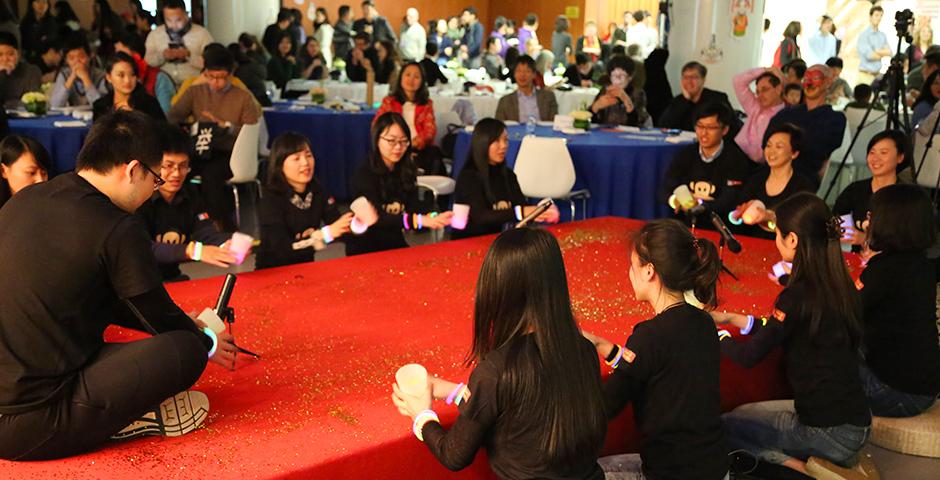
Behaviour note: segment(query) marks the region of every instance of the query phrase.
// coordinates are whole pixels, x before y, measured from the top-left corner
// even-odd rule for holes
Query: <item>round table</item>
[[[662,218],[669,213],[668,205],[657,200],[659,183],[676,152],[691,145],[691,140],[685,140],[680,143],[667,143],[665,134],[658,130],[645,130],[638,132],[627,132],[595,126],[588,134],[574,135],[565,135],[545,126],[538,126],[535,133],[539,136],[566,137],[569,151],[572,157],[577,177],[574,190],[588,188],[591,194],[586,213],[588,217],[617,216],[644,219]],[[464,130],[459,133],[456,143],[452,175],[457,178],[467,161],[472,134]],[[506,158],[507,165],[513,168],[525,131],[525,125],[508,127],[510,143]]]
[[[9,125],[11,133],[26,135],[35,139],[45,147],[49,154],[52,162],[52,170],[48,175],[53,176],[70,171],[75,169],[77,157],[90,127],[87,122],[80,126],[56,126],[55,122],[79,122],[70,116],[60,115],[48,115],[35,118],[9,118]]]
[[[366,82],[342,82],[330,80],[326,81],[308,80],[292,80],[287,87],[288,90],[308,92],[311,88],[322,86],[326,91],[326,100],[332,100],[337,99],[349,101],[356,103],[365,103],[366,99]],[[380,102],[390,92],[390,85],[375,83],[373,96],[374,102]],[[304,94],[300,98],[309,98],[309,94]]]
[[[271,141],[280,134],[289,131],[299,132],[309,139],[315,159],[315,174],[318,181],[333,195],[340,200],[350,200],[349,182],[354,170],[365,161],[370,150],[370,140],[371,122],[377,110],[368,109],[357,112],[344,112],[318,107],[310,107],[300,108],[279,103],[272,107],[264,108],[264,115]]]
[[[477,120],[488,117],[494,117],[501,95],[496,94],[486,95],[456,95],[448,91],[442,91],[438,93],[432,93],[430,97],[434,103],[435,114],[439,115],[443,112],[447,112],[451,110],[456,102],[460,100],[467,100],[472,106]],[[573,111],[580,110],[583,104],[591,104],[597,94],[598,90],[594,88],[578,88],[570,91],[554,91],[558,105],[558,113],[564,115],[569,114]]]

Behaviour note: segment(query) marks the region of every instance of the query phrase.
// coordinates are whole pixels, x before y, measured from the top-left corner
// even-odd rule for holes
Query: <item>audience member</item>
[[[321,80],[326,78],[329,72],[326,59],[320,43],[316,36],[312,36],[307,38],[306,42],[299,52],[298,65],[301,71],[299,77],[311,80]]]
[[[413,163],[426,175],[446,175],[441,150],[433,144],[437,131],[433,104],[424,77],[424,72],[418,63],[410,62],[405,64],[390,95],[384,98],[373,120],[373,125],[385,112],[394,112],[402,115],[412,135],[411,142],[411,155]]]
[[[255,36],[245,32],[239,35],[238,44],[242,52],[253,61],[263,66],[267,64],[269,57],[268,53],[256,36]]]
[[[583,53],[588,55],[592,63],[598,62],[601,58],[602,54],[602,45],[597,33],[597,25],[594,20],[590,20],[585,23],[584,28],[583,35],[578,38],[575,49],[575,53]]]
[[[20,36],[24,58],[33,57],[38,53],[41,45],[44,41],[54,40],[58,38],[60,26],[50,11],[50,2],[47,0],[30,0],[29,7],[20,24]]]
[[[841,77],[841,73],[843,69],[843,62],[841,58],[835,57],[830,57],[825,63],[831,72],[833,80],[831,85],[827,94],[827,102],[834,105],[845,101],[841,99],[852,99],[852,90],[846,80]]]
[[[383,84],[393,84],[395,81],[401,66],[401,60],[394,42],[388,41],[380,41],[375,43],[374,48],[374,58],[375,82]]]
[[[832,18],[827,15],[823,15],[819,21],[819,28],[809,40],[809,49],[806,61],[810,64],[819,64],[827,62],[828,59],[836,57],[837,53],[836,48],[837,40],[834,35],[835,31],[835,26]]]
[[[437,55],[440,58],[439,63],[444,64],[446,61],[444,49],[451,46],[451,39],[446,35],[447,31],[447,23],[445,19],[435,19],[428,22],[428,31],[427,44],[430,45],[432,44],[436,46]],[[448,51],[452,54],[452,48]]]
[[[735,138],[736,143],[752,160],[759,163],[763,162],[762,144],[765,131],[771,119],[785,106],[782,97],[782,74],[777,70],[770,70],[760,67],[737,74],[732,80],[737,98],[747,116],[741,130]],[[756,93],[751,90],[750,85],[753,81],[756,85]]]
[[[607,76],[609,83],[605,84],[596,97],[593,103],[588,109],[593,115],[592,123],[637,126],[652,126],[651,119],[646,111],[646,95],[644,91],[631,85],[632,77],[635,71],[635,63],[627,57],[613,57],[606,63]]]
[[[159,121],[165,121],[166,117],[159,103],[154,97],[147,93],[146,88],[138,82],[137,68],[135,60],[127,54],[120,52],[112,56],[106,64],[105,77],[107,82],[110,86],[109,92],[93,103],[93,114],[96,121],[117,110],[135,110],[140,111]]]
[[[913,108],[911,119],[911,124],[915,126],[921,123],[933,110],[940,96],[940,70],[936,70],[928,76]]]
[[[5,108],[16,108],[22,106],[21,98],[25,93],[39,91],[42,82],[41,73],[38,67],[26,62],[21,62],[16,38],[7,32],[0,32],[0,100]]]
[[[267,88],[266,84],[267,76],[267,68],[265,64],[260,63],[247,55],[238,44],[232,43],[227,48],[231,53],[235,61],[236,66],[234,71],[233,86],[235,81],[241,81],[247,90],[251,93],[261,106],[271,106],[272,102],[267,93]]]
[[[335,32],[334,27],[330,24],[327,10],[323,7],[317,7],[315,14],[313,38],[317,41],[320,53],[323,57],[324,65],[324,70],[328,70],[332,65],[334,56],[331,46],[333,43],[333,39]],[[305,48],[310,45],[310,37],[308,37],[303,44]],[[309,78],[309,75],[304,75],[305,78]]]
[[[27,61],[40,69],[41,75],[42,83],[52,83],[59,68],[62,62],[63,54],[61,43],[57,40],[53,40],[43,42],[38,49],[38,54]],[[0,10],[5,7],[0,6]]]
[[[658,43],[656,31],[647,26],[644,21],[648,15],[646,11],[637,11],[633,12],[633,16],[635,23],[631,25],[626,33],[626,45],[638,45],[640,48],[639,54],[642,59],[647,58],[651,52],[655,49]]]
[[[497,16],[494,22],[494,27],[490,34],[490,37],[497,38],[500,44],[500,48],[499,55],[505,59],[506,52],[509,48],[508,40],[506,36],[508,28],[508,20],[502,16]]]
[[[537,121],[552,121],[558,112],[558,107],[556,97],[552,91],[537,88],[534,83],[534,78],[538,73],[533,59],[528,56],[520,56],[513,70],[513,74],[517,90],[500,98],[495,115],[496,120],[507,121],[526,122],[531,118]]]
[[[911,68],[907,77],[907,87],[910,94],[915,100],[923,86],[925,78],[940,67],[940,46],[936,45],[929,48],[926,53],[922,62],[918,65]]]
[[[96,54],[103,58],[109,58],[114,52],[114,45],[116,38],[127,31],[124,22],[119,15],[114,12],[107,0],[94,0],[93,7],[93,22],[90,30],[91,38],[96,46]]]
[[[782,70],[785,76],[785,84],[798,84],[802,83],[804,77],[808,67],[805,61],[801,57],[790,61],[783,66]]]
[[[803,89],[800,83],[789,83],[784,86],[783,96],[784,102],[788,107],[801,104],[803,100]]]
[[[177,86],[181,85],[185,80],[198,76],[203,69],[204,65],[202,54],[207,45],[213,42],[212,37],[205,28],[192,22],[186,14],[186,8],[182,0],[166,0],[162,9],[164,24],[159,26],[146,37],[146,60],[151,66],[160,68],[167,73]]]
[[[0,142],[0,181],[0,207],[4,206],[11,197],[30,185],[46,182],[52,166],[48,152],[39,142],[28,136],[13,134],[4,137]]]
[[[161,70],[150,66],[145,59],[146,52],[145,41],[140,35],[129,31],[120,34],[116,37],[114,46],[115,52],[121,52],[131,57],[134,61],[137,68],[138,78],[148,93],[152,96],[156,94],[156,84]]]
[[[353,38],[355,34],[353,29],[352,14],[350,6],[346,5],[341,5],[338,10],[338,19],[334,27],[333,40],[332,44],[334,57],[346,60],[353,47]]]
[[[347,78],[353,82],[366,82],[367,71],[374,71],[375,55],[375,49],[369,46],[369,35],[363,32],[355,34],[354,45],[346,60],[346,70]]]
[[[475,7],[470,6],[465,8],[461,15],[461,23],[464,27],[464,35],[461,41],[460,49],[461,53],[461,58],[470,68],[475,68],[480,65],[483,48],[484,29],[478,18],[478,13]]]
[[[880,73],[882,68],[882,59],[893,54],[884,32],[879,31],[879,26],[885,10],[880,6],[876,5],[869,10],[869,26],[859,36],[857,44],[857,53],[860,60],[857,82],[871,84]]]
[[[705,88],[707,69],[703,64],[694,61],[685,64],[682,68],[680,84],[681,94],[674,97],[660,118],[658,126],[665,128],[692,131],[694,126],[693,112],[696,108],[711,103],[718,103],[733,111],[728,98],[725,93]],[[727,127],[735,124],[728,122]]]
[[[574,53],[574,49],[572,36],[569,31],[570,27],[570,23],[568,19],[565,15],[560,15],[556,17],[554,30],[552,36],[551,50],[556,60],[563,65],[567,65],[569,56]]]
[[[11,8],[8,2],[0,2],[0,32],[8,33],[14,36],[17,41],[17,44],[22,44],[20,27],[18,18]]]
[[[846,105],[846,109],[852,108],[867,109],[872,101],[873,91],[870,85],[866,84],[858,84],[853,90],[853,101]],[[884,106],[879,102],[875,100],[874,110],[884,110]]]
[[[589,87],[593,86],[593,74],[594,66],[590,55],[584,52],[580,52],[575,55],[575,63],[571,65],[566,69],[565,76],[567,82],[573,86],[580,87]]]
[[[931,46],[934,46],[933,37],[933,32],[929,20],[922,23],[919,19],[913,28],[913,42],[908,47],[906,53],[911,62],[910,67],[912,68],[922,63],[927,52]]]
[[[418,10],[414,8],[408,8],[406,12],[405,21],[402,27],[399,46],[404,61],[420,61],[423,57],[425,53],[427,40],[427,34],[420,22]]]
[[[518,44],[517,48],[521,54],[527,54],[527,43],[529,39],[534,39],[536,45],[539,44],[537,33],[539,23],[539,19],[537,15],[533,13],[529,13],[525,18],[522,26],[518,31],[517,36]]]
[[[654,124],[658,123],[663,113],[673,99],[673,94],[666,71],[666,66],[670,52],[663,48],[656,48],[643,62],[644,70],[648,80],[644,88],[647,98],[647,104],[646,108],[650,115]],[[737,133],[740,127],[740,121],[736,118],[729,134],[732,138]]]
[[[302,71],[293,52],[296,51],[292,34],[288,31],[282,31],[279,35],[277,41],[276,50],[271,51],[272,56],[267,65],[268,80],[273,81],[279,89],[284,90],[288,82],[293,79],[300,78]]]
[[[426,52],[425,57],[420,63],[422,69],[423,69],[426,82],[429,87],[433,87],[439,82],[443,84],[447,84],[448,80],[441,70],[437,62],[438,54],[438,45],[432,42],[428,42],[426,45]]]
[[[775,67],[784,67],[794,60],[802,58],[800,48],[796,38],[801,34],[801,24],[797,21],[791,21],[787,26],[783,33],[783,38],[776,52],[774,64]],[[786,67],[783,72],[787,72]]]
[[[282,36],[285,34],[289,35],[294,42],[300,41],[296,37],[292,28],[293,17],[289,9],[283,7],[279,12],[275,23],[270,25],[266,28],[262,37],[262,42],[267,51],[273,56],[279,50],[279,46]],[[289,53],[293,56],[293,50]]]
[[[64,49],[66,65],[59,69],[50,97],[50,107],[57,107],[93,105],[102,95],[107,94],[107,87],[105,77],[105,72],[92,65],[90,49],[85,39],[79,36],[74,36],[66,42]]]
[[[491,79],[499,79],[503,78],[503,72],[505,68],[505,60],[500,55],[501,43],[498,37],[488,37],[486,53],[483,56],[482,65]]]
[[[397,43],[397,39],[393,31],[386,18],[381,16],[378,11],[373,0],[366,0],[361,3],[363,13],[363,17],[355,21],[353,25],[353,29],[356,34],[364,33],[368,35],[370,43],[375,43],[384,41],[391,42],[393,45]]]

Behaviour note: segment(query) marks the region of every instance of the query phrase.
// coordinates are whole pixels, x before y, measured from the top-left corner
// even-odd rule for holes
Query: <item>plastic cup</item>
[[[455,229],[461,230],[465,229],[468,223],[469,215],[471,206],[464,204],[454,204],[453,209],[453,216],[451,220],[451,227]]]
[[[364,197],[358,197],[351,203],[350,208],[358,222],[367,228],[375,224],[378,220],[378,214],[372,204]]]
[[[400,390],[404,393],[413,396],[420,396],[427,390],[427,370],[421,364],[408,364],[399,368],[396,374],[396,382]]]
[[[253,241],[253,237],[240,232],[235,232],[232,237],[229,244],[229,250],[236,256],[237,264],[241,265],[251,248]]]
[[[680,185],[673,192],[675,196],[678,203],[683,210],[689,210],[695,207],[697,203],[694,197],[689,189],[687,185]]]

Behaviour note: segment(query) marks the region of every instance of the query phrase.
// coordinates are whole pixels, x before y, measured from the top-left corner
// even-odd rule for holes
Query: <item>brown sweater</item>
[[[258,123],[262,111],[251,94],[244,89],[229,85],[225,90],[218,92],[212,91],[208,84],[191,85],[167,113],[167,120],[172,124],[182,124],[191,116],[198,121],[204,122],[211,121],[201,113],[208,111],[221,122],[232,122],[230,140],[233,145],[241,125]]]

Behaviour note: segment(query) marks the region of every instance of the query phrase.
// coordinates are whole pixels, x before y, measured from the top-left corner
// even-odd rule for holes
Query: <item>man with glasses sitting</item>
[[[191,116],[196,125],[197,153],[204,148],[204,161],[195,161],[192,165],[192,174],[202,176],[202,194],[208,206],[210,216],[226,231],[234,231],[234,206],[229,188],[225,182],[233,176],[229,164],[233,146],[242,126],[258,123],[262,111],[248,90],[233,87],[231,80],[235,61],[231,53],[220,44],[209,44],[203,53],[205,67],[202,73],[203,81],[188,88],[167,113],[167,120],[174,125],[184,124]]]
[[[720,103],[707,103],[698,108],[693,115],[695,132],[698,143],[686,146],[676,154],[661,183],[660,194],[663,201],[667,201],[677,187],[684,185],[689,189],[693,197],[708,209],[722,216],[735,207],[736,191],[750,175],[753,165],[733,141],[724,141],[733,118],[732,110]],[[704,226],[708,223],[703,216],[697,224]]]
[[[220,231],[210,219],[203,201],[196,189],[184,181],[190,171],[190,154],[192,143],[189,137],[177,128],[167,125],[161,130],[163,157],[158,174],[164,181],[150,199],[137,210],[137,214],[144,222],[151,237],[153,251],[165,281],[179,281],[188,279],[179,269],[180,262],[197,261],[222,268],[226,268],[237,260],[224,244],[230,240],[230,235]]]

